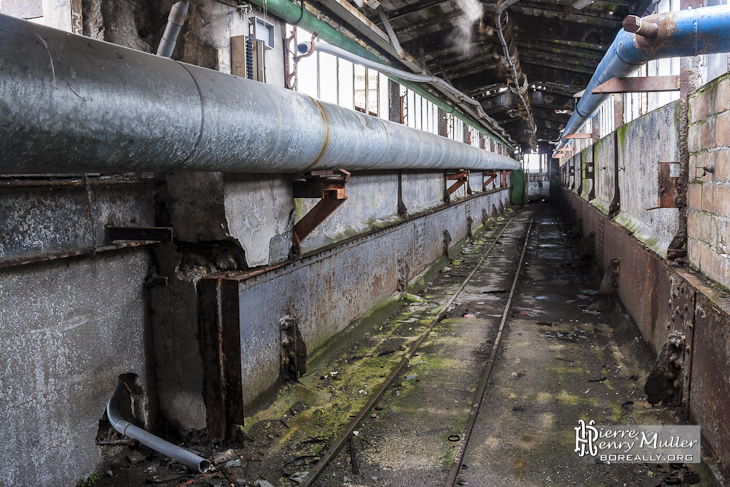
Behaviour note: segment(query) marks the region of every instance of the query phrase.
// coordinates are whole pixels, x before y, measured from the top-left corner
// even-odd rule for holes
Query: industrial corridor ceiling
[[[574,94],[584,89],[620,28],[622,20],[629,15],[644,15],[655,3],[651,0],[509,0],[497,3],[482,3],[477,0],[353,0],[359,7],[342,0],[309,0],[310,4],[384,55],[397,67],[413,72],[424,66],[426,72],[442,78],[481,103],[486,113],[497,121],[525,152],[539,144],[547,151],[547,142],[557,140],[574,107]],[[498,10],[502,19],[499,29],[496,20]]]

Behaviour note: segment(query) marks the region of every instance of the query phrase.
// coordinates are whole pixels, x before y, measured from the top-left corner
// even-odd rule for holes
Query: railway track
[[[398,379],[409,362],[418,352],[424,341],[434,329],[447,315],[466,287],[479,271],[486,272],[483,266],[486,260],[491,257],[506,231],[514,223],[515,216],[505,223],[493,239],[483,251],[481,256],[448,300],[416,339],[411,343],[410,348],[391,371],[377,389],[343,429],[308,472],[301,485],[305,487],[313,487],[319,485],[318,481],[330,464],[345,446],[349,446],[353,469],[358,470],[352,440],[353,436],[364,420],[369,417],[371,411]],[[534,215],[530,220],[525,233],[521,238],[522,244],[518,247],[521,251],[508,296],[503,308],[496,337],[492,342],[489,358],[483,363],[483,372],[473,399],[469,417],[463,431],[459,437],[459,443],[444,486],[453,487],[456,482],[473,427],[481,405],[493,365],[498,351],[525,256],[534,218]],[[456,435],[449,435],[451,442]],[[435,469],[441,468],[435,465]]]

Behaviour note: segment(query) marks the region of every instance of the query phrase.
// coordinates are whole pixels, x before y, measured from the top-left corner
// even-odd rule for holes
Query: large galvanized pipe
[[[303,94],[79,36],[5,16],[0,16],[0,174],[27,174],[150,171],[201,171],[291,173],[320,169],[431,169],[516,170],[520,164],[513,159],[317,100]]]
[[[647,37],[620,30],[616,38],[596,70],[568,123],[562,133],[561,137],[576,133],[588,119],[596,115],[602,103],[607,99],[608,95],[592,94],[593,89],[612,78],[628,76],[646,62],[662,58],[730,52],[730,5],[720,5],[653,15],[641,19],[643,23],[656,24],[658,28],[653,36]],[[563,139],[557,148],[561,148],[566,145],[567,140]]]

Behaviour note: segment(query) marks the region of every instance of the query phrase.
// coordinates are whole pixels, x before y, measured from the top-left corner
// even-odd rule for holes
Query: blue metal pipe
[[[654,37],[648,38],[621,30],[597,68],[574,112],[562,133],[558,150],[568,142],[564,137],[577,132],[588,119],[596,115],[601,105],[607,98],[607,94],[591,94],[596,87],[612,78],[628,76],[646,62],[663,58],[730,52],[730,5],[722,5],[653,15],[643,18],[641,22],[651,22],[657,24],[658,30]]]

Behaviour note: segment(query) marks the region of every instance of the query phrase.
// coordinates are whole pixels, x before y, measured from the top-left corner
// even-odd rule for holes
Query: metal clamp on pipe
[[[181,463],[191,470],[200,473],[206,472],[210,466],[209,461],[184,449],[166,441],[134,425],[123,419],[119,410],[119,402],[126,387],[123,382],[118,381],[116,389],[114,393],[107,403],[107,415],[110,422],[115,429],[124,435],[137,440],[141,443],[156,451],[174,459]]]

